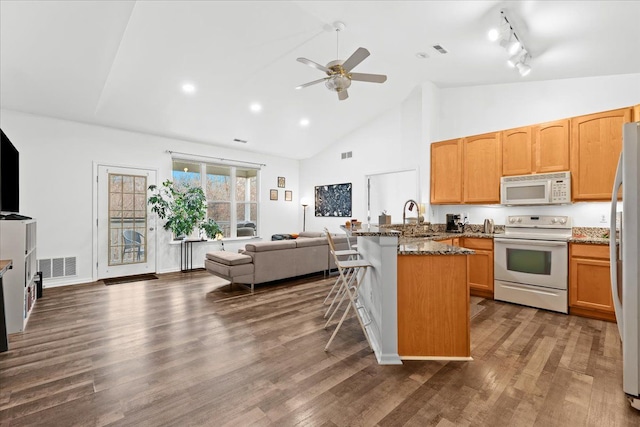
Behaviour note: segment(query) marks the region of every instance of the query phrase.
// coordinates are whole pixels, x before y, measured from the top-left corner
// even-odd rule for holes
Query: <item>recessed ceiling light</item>
[[[250,106],[250,110],[253,112],[259,112],[262,110],[262,106],[258,103],[252,103]]]
[[[190,94],[194,93],[196,88],[194,87],[196,86],[191,83],[184,83],[182,86],[183,93],[184,92]]]
[[[490,41],[497,41],[500,35],[500,33],[498,29],[494,28],[491,28],[488,33],[488,37]]]
[[[304,127],[308,126],[310,123],[309,119],[305,118],[304,118],[300,120],[299,124]]]

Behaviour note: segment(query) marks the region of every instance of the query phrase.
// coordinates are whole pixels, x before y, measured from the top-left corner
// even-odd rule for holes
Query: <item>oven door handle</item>
[[[560,241],[548,241],[534,240],[516,239],[494,238],[494,242],[499,243],[516,245],[525,244],[529,246],[534,246],[557,247],[566,247],[568,242]]]

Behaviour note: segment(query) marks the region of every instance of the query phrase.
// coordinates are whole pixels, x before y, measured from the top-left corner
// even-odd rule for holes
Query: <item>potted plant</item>
[[[194,187],[187,185],[184,190],[177,190],[171,180],[165,180],[160,187],[153,185],[149,186],[149,191],[152,193],[148,200],[151,210],[157,214],[159,218],[165,220],[164,229],[171,231],[176,239],[185,238],[191,234],[195,228],[203,231],[209,239],[220,238],[222,233],[217,223],[212,218],[206,219],[206,197],[201,187]]]

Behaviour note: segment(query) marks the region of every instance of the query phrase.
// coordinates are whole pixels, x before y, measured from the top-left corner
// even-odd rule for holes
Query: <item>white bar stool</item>
[[[340,288],[339,285],[342,278],[338,277],[323,302],[323,304],[327,304],[332,295],[335,291],[332,301],[324,316],[325,319],[328,316],[340,293],[338,292]],[[350,247],[349,235],[347,238],[349,249],[345,250],[334,250],[335,256],[339,257],[342,259],[346,258],[348,260],[358,259],[360,255],[358,251]],[[324,228],[325,234],[330,234],[327,228]]]
[[[358,289],[369,267],[373,266],[365,260],[361,259],[340,260],[336,254],[335,245],[331,235],[325,228],[330,249],[339,272],[339,288],[336,295],[340,294],[341,298],[325,325],[325,329],[347,296],[348,304],[341,318],[327,344],[324,351],[328,351],[329,347],[350,311],[353,308],[361,328],[370,347],[373,348],[366,330],[366,326],[371,322],[370,317],[366,309],[358,300]]]

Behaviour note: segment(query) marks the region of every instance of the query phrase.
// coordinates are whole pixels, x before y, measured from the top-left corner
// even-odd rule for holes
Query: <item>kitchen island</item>
[[[374,266],[366,274],[359,289],[359,299],[364,306],[371,321],[366,328],[379,364],[401,364],[403,360],[471,360],[470,348],[469,293],[466,276],[466,256],[475,253],[471,250],[444,244],[422,237],[402,237],[400,231],[372,226],[364,226],[349,232],[358,239],[358,252]]]

